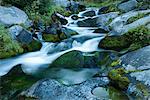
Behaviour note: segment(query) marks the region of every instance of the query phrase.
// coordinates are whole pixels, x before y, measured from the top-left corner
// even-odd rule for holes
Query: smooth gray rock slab
[[[137,5],[139,3],[135,0],[129,0],[129,1],[119,4],[118,7],[121,11],[126,12],[133,10]]]
[[[22,24],[26,23],[26,22],[28,18],[27,14],[23,11],[13,6],[12,7],[8,7],[0,6],[0,23],[5,24],[3,25],[10,26],[16,24]]]
[[[141,81],[145,83],[145,85],[149,85],[150,87],[150,46],[146,46],[148,47],[145,47],[141,49],[128,53],[121,57],[122,63],[127,70],[142,70],[144,71],[134,72],[130,74],[132,76],[130,77],[135,77],[137,81],[138,80]]]
[[[107,85],[109,81],[108,80],[107,78],[94,78],[89,80],[88,80],[78,85],[69,86],[65,86],[61,84],[55,80],[51,79],[46,79],[39,81],[26,91],[22,92],[21,95],[29,96],[33,96],[36,97],[41,100],[100,100],[102,99],[98,98],[92,94],[92,91],[95,87]]]

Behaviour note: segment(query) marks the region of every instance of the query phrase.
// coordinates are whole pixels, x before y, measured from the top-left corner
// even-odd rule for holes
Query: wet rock
[[[89,17],[97,16],[96,15],[96,14],[94,10],[90,10],[92,11],[87,11],[82,14],[82,16]]]
[[[58,13],[55,14],[55,15],[57,19],[61,22],[62,25],[66,25],[68,22],[64,16]]]
[[[78,15],[73,15],[70,17],[74,20],[78,20],[79,19]]]
[[[126,12],[133,10],[137,5],[139,3],[135,0],[129,0],[129,1],[119,4],[118,7],[121,11]]]
[[[49,100],[50,98],[56,100],[69,100],[67,99],[72,100],[90,100],[88,99],[97,100],[102,100],[100,99],[99,99],[90,92],[92,91],[94,87],[100,86],[104,86],[104,85],[108,84],[108,80],[103,78],[92,78],[94,79],[87,80],[87,81],[82,83],[78,85],[69,86],[65,86],[61,84],[55,80],[49,79],[45,79],[40,81],[35,84],[29,89],[28,90],[21,93],[21,95],[23,95],[27,97],[33,96],[41,100]]]
[[[25,12],[17,8],[12,6],[13,7],[8,7],[0,6],[0,23],[5,24],[3,25],[9,26],[17,24],[25,24],[28,18],[28,17]]]
[[[87,18],[87,19],[80,21],[77,22],[77,25],[80,27],[93,27],[97,26],[97,18]]]
[[[106,11],[110,8],[107,6],[105,7],[101,7],[98,11],[98,15],[106,13],[104,12]]]
[[[62,31],[68,38],[74,35],[75,35],[79,34],[75,31],[66,27],[65,27],[61,29],[63,30]]]
[[[101,28],[96,29],[93,33],[108,33],[110,31],[106,31],[108,30]]]

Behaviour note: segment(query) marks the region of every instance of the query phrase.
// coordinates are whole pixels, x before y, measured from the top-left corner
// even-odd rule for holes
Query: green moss
[[[130,51],[138,49],[145,46],[150,45],[150,29],[149,29],[144,26],[139,26],[139,27],[129,30],[128,32],[123,35],[119,36],[108,36],[106,37],[100,42],[99,47],[102,48],[112,50],[121,51],[126,49],[129,48],[128,50]]]
[[[120,2],[120,0],[103,0],[105,1],[101,0],[94,1],[96,0],[92,1],[94,0],[85,0],[83,3],[88,7],[99,7],[106,6]]]
[[[119,86],[117,87],[124,90],[127,89],[130,82],[130,80],[125,76],[124,75],[126,74],[126,70],[123,68],[117,68],[119,69],[115,69],[111,70],[108,74],[109,79],[110,78],[112,84],[116,86]]]
[[[121,62],[119,58],[118,60],[112,62],[111,65],[113,67],[119,65],[120,65]]]
[[[17,55],[23,53],[23,49],[22,48],[17,41],[13,40],[8,32],[8,30],[2,25],[0,25],[0,60],[2,58],[6,58]]]
[[[108,87],[109,95],[110,99],[113,100],[129,100],[128,96],[123,92],[119,90],[118,90],[115,88],[111,86]]]
[[[142,47],[141,44],[136,43],[132,43],[134,44],[131,44],[128,50],[131,51],[133,51],[141,48]]]
[[[22,46],[24,50],[24,52],[28,52],[37,51],[41,49],[42,45],[39,41],[33,40],[31,43],[27,44],[23,44]]]
[[[101,48],[113,50],[120,51],[124,49],[129,47],[131,43],[129,42],[131,41],[127,40],[129,39],[123,36],[109,36],[105,37],[100,43],[99,46]]]
[[[60,39],[58,35],[52,34],[43,34],[43,40],[47,42],[60,42],[62,40],[67,38],[65,34],[63,33],[60,34]]]
[[[137,15],[132,17],[127,20],[127,24],[129,24],[133,22],[146,16],[150,14],[150,13],[144,14],[145,13],[140,13]]]
[[[7,98],[7,100],[17,100],[19,99],[14,99],[19,93],[25,89],[29,88],[32,84],[36,82],[38,79],[36,79],[36,78],[29,75],[24,74],[21,68],[19,67],[21,66],[15,66],[8,74],[1,77],[1,87],[0,89],[1,93],[1,97],[3,98]]]
[[[149,91],[147,87],[143,84],[142,83],[138,83],[137,85],[136,83],[136,88],[141,92],[143,92],[141,93],[145,96],[148,96],[149,95]]]

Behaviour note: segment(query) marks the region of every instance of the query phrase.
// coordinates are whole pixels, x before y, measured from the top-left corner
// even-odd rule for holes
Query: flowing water
[[[94,75],[100,70],[96,68],[83,68],[72,70],[74,69],[64,69],[62,65],[62,68],[49,68],[49,64],[50,65],[57,59],[66,53],[73,51],[79,51],[85,53],[90,53],[96,51],[100,51],[100,49],[98,47],[99,42],[105,37],[105,34],[100,33],[100,34],[93,33],[95,29],[99,28],[97,27],[77,27],[79,26],[75,23],[79,20],[84,20],[82,19],[74,20],[70,17],[66,17],[67,21],[68,19],[68,24],[62,27],[66,27],[75,31],[79,34],[74,36],[70,37],[74,40],[72,41],[70,41],[70,38],[66,40],[64,41],[67,41],[71,42],[71,46],[64,50],[61,49],[68,44],[63,41],[59,43],[43,42],[42,41],[42,46],[41,50],[35,52],[31,52],[27,53],[14,57],[6,59],[1,59],[0,62],[0,76],[4,76],[5,75],[14,67],[18,65],[21,65],[21,67],[24,73],[31,75],[33,75],[41,71],[43,71],[43,69],[52,69],[49,71],[48,72],[50,76],[48,77],[53,78],[58,80],[62,83],[66,85],[70,85],[82,83],[84,81],[90,78]],[[112,94],[110,90],[108,95],[108,90],[107,92],[104,88],[98,87],[93,90],[93,95],[97,96],[98,98],[102,98],[104,95],[104,98],[108,98],[109,94]],[[119,92],[114,92],[112,93],[118,93],[112,96],[113,97],[117,97]],[[84,12],[81,12],[77,15],[82,17],[82,13]],[[61,2],[60,0],[56,0],[57,2]],[[97,11],[97,9],[93,9],[95,10],[96,13]],[[64,0],[61,1],[64,3]],[[87,11],[89,10],[88,8]]]
[[[79,33],[79,35],[72,36],[73,39],[74,37],[74,40],[72,44],[71,48],[68,49],[63,51],[55,50],[56,48],[57,47],[53,45],[58,45],[60,44],[44,42],[42,43],[43,45],[40,51],[26,53],[22,55],[14,57],[7,59],[0,60],[0,76],[2,76],[6,74],[15,66],[21,64],[21,67],[24,72],[28,74],[33,74],[40,71],[40,69],[44,69],[48,68],[49,65],[58,58],[64,54],[74,50],[84,52],[90,52],[99,51],[98,47],[99,41],[103,39],[105,35],[103,34],[97,34],[93,33],[94,29],[96,29],[96,27],[79,27],[75,24],[77,23],[71,23],[73,22],[77,22],[68,17],[68,24],[64,26],[75,31]],[[90,39],[83,41],[79,42],[75,40],[77,39],[83,38],[85,37],[90,37]],[[82,12],[80,13],[79,14],[80,17]],[[61,50],[61,47],[60,48]],[[53,52],[54,51],[56,52]],[[50,52],[52,53],[49,53]]]

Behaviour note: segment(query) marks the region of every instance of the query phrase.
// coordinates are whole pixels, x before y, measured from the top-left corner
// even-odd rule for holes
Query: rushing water
[[[15,57],[7,59],[1,60],[0,61],[0,76],[2,76],[6,74],[15,66],[21,64],[22,70],[26,73],[30,74],[38,72],[42,68],[47,68],[49,64],[50,64],[62,55],[68,52],[76,50],[79,51],[84,52],[88,52],[99,51],[98,46],[100,40],[104,38],[104,35],[96,34],[93,33],[93,29],[97,29],[93,27],[79,27],[75,24],[69,24],[73,22],[73,20],[68,17],[68,24],[65,26],[63,27],[66,27],[75,31],[79,33],[80,34],[72,37],[76,37],[77,39],[83,37],[92,37],[94,38],[84,41],[82,42],[84,43],[77,42],[75,39],[74,42],[72,44],[72,48],[68,49],[69,50],[60,51],[56,51],[49,54],[48,52],[53,51],[54,48],[55,50],[54,44],[56,43],[43,43],[43,45],[40,51],[32,52],[28,53]],[[81,16],[81,15],[82,12],[78,14]]]

